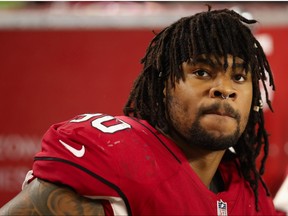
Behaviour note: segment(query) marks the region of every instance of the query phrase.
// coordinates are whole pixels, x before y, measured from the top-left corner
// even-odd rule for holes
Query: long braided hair
[[[232,10],[225,9],[221,10],[212,10],[208,5],[208,11],[199,13],[192,16],[182,18],[164,29],[154,37],[147,49],[146,54],[142,60],[143,70],[136,80],[123,111],[125,115],[147,120],[152,126],[157,127],[166,133],[169,133],[169,124],[165,114],[165,105],[163,101],[164,96],[163,91],[167,79],[171,80],[172,85],[184,78],[184,74],[180,64],[194,58],[201,54],[210,54],[224,57],[224,67],[227,67],[227,55],[237,56],[244,60],[246,69],[250,68],[252,76],[253,90],[253,96],[249,119],[246,127],[242,135],[234,148],[241,165],[240,169],[243,176],[250,184],[255,196],[256,209],[258,210],[258,182],[261,181],[269,196],[269,192],[261,177],[264,173],[264,167],[268,154],[268,146],[269,148],[268,135],[264,126],[264,121],[263,110],[253,111],[254,106],[259,106],[259,102],[262,101],[259,82],[262,82],[266,95],[266,101],[272,111],[271,103],[268,97],[268,92],[265,81],[269,77],[270,85],[275,89],[272,73],[270,67],[260,43],[254,37],[248,25],[256,23],[256,20],[249,20]],[[257,168],[256,159],[263,148],[264,152],[259,169]]]

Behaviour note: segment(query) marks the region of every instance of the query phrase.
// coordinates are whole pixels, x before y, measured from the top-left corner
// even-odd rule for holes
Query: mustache
[[[230,104],[226,103],[215,103],[208,106],[202,107],[200,107],[198,113],[198,117],[202,116],[200,115],[211,114],[216,114],[229,116],[236,119],[238,121],[240,121],[240,117],[241,119],[239,112],[233,108]]]

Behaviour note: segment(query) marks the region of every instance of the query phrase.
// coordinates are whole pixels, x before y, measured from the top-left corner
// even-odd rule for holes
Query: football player
[[[266,79],[270,79],[270,85],[274,86],[271,69],[261,46],[248,26],[257,22],[247,19],[232,10],[212,10],[209,6],[207,11],[183,18],[165,28],[152,40],[142,61],[144,69],[135,82],[125,107],[123,116],[113,116],[103,113],[90,113],[79,115],[67,121],[52,125],[43,138],[41,151],[36,155],[32,171],[27,175],[22,192],[4,206],[0,212],[4,215],[231,215],[275,215],[276,213],[269,191],[262,178],[265,163],[268,153],[269,140],[265,129],[259,81],[266,87]],[[264,149],[259,170],[256,166],[256,159]],[[272,110],[267,91],[265,100]]]

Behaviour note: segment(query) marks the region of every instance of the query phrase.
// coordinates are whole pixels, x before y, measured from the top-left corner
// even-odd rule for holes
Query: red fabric
[[[105,215],[106,216],[114,216],[114,214],[113,210],[109,201],[105,200],[101,200],[101,203],[104,209]]]
[[[236,161],[222,162],[219,168],[226,187],[225,191],[215,194],[208,189],[191,168],[185,156],[175,143],[158,132],[144,121],[139,122],[128,117],[121,116],[117,117],[96,114],[80,116],[75,120],[53,125],[43,138],[42,151],[36,155],[33,171],[36,176],[54,182],[59,182],[69,185],[81,194],[93,196],[117,196],[122,198],[126,203],[128,211],[134,215],[189,215],[194,214],[217,215],[217,202],[223,202],[227,204],[227,215],[276,215],[271,198],[267,197],[261,183],[259,183],[259,204],[260,212],[256,212],[254,195],[248,183],[240,177]],[[79,150],[85,146],[85,154],[79,158],[75,156],[61,144],[60,140]]]

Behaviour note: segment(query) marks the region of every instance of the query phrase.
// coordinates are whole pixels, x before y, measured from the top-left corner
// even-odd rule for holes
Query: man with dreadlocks
[[[262,48],[247,26],[257,21],[248,20],[231,10],[213,10],[209,7],[208,11],[183,18],[164,29],[152,40],[142,61],[144,69],[136,81],[124,110],[125,116],[112,116],[98,113],[80,115],[71,120],[53,125],[44,136],[42,143],[42,151],[36,155],[33,170],[28,174],[21,193],[2,208],[1,215],[43,215],[223,215],[272,215],[276,214],[268,189],[261,177],[268,152],[268,136],[264,126],[264,122],[259,81],[264,85],[268,75],[270,85],[274,86],[271,70]],[[263,149],[264,153],[259,170],[255,159]],[[266,103],[272,108],[266,90]]]

